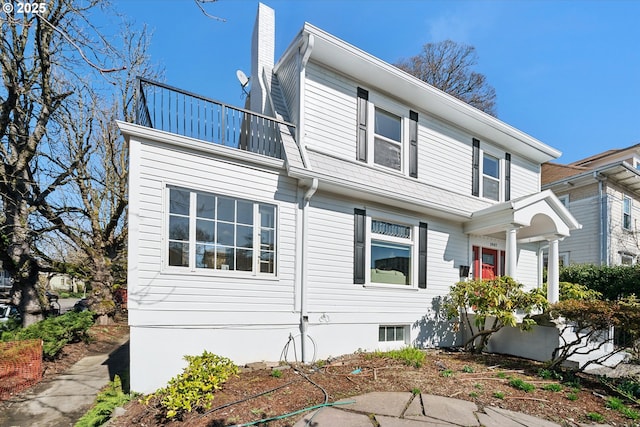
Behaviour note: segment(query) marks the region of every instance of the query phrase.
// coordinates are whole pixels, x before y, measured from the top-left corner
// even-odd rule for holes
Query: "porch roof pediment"
[[[541,192],[491,206],[477,211],[472,214],[471,220],[464,225],[464,232],[468,234],[489,235],[502,232],[515,227],[518,231],[518,240],[523,241],[536,241],[548,239],[552,237],[561,238],[569,236],[571,230],[580,229],[581,225],[549,189]]]

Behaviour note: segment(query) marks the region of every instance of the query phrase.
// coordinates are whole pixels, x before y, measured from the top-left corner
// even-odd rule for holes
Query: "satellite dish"
[[[237,79],[238,79],[245,94],[248,94],[246,90],[245,89],[248,84],[250,80],[242,70],[237,70],[236,73]]]

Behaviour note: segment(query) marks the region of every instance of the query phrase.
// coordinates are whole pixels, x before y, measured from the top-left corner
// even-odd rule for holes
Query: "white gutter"
[[[607,199],[606,199],[604,191],[604,183],[607,178],[597,171],[593,172],[593,176],[598,182],[599,208],[600,218],[601,220],[599,229],[600,245],[600,264],[609,266],[609,258],[607,241],[608,237],[606,230],[608,219]]]

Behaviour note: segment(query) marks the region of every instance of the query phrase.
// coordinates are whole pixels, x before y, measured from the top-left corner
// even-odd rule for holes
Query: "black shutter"
[[[472,156],[473,160],[472,169],[472,196],[479,196],[480,176],[479,166],[480,164],[480,142],[477,138],[473,138],[473,152]]]
[[[410,110],[410,123],[409,138],[410,142],[409,147],[409,176],[417,179],[418,173],[418,149],[417,145],[418,135],[418,113]]]
[[[357,132],[357,160],[367,162],[367,117],[368,91],[358,87],[357,90],[357,119],[358,123]]]
[[[354,221],[355,225],[354,232],[354,284],[365,284],[365,237],[366,232],[365,228],[366,220],[366,211],[361,209],[356,208],[354,211]]]
[[[418,282],[418,287],[422,289],[426,289],[427,285],[427,233],[428,229],[427,227],[427,223],[420,222],[419,227],[419,242],[418,259],[419,263]]]
[[[505,201],[509,201],[510,199],[510,194],[511,172],[511,154],[506,152],[505,157]]]

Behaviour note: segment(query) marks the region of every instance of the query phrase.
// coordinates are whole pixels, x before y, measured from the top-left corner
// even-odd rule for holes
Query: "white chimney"
[[[271,86],[271,75],[274,64],[275,40],[275,13],[273,9],[259,2],[252,38],[251,61],[251,79],[250,102],[250,110],[264,114],[266,110],[266,88]],[[266,75],[267,82],[262,78]]]

